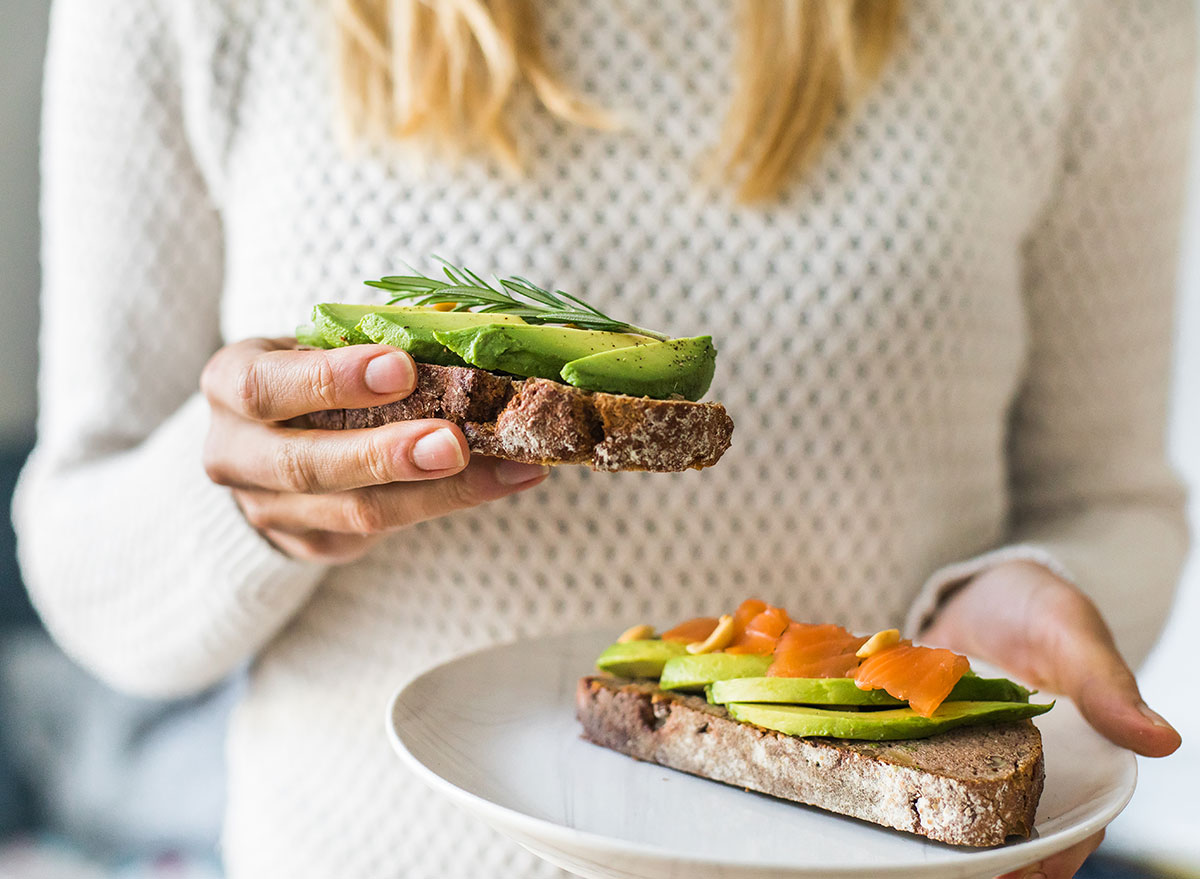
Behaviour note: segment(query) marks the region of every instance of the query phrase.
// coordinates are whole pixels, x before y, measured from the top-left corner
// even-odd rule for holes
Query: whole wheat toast
[[[538,464],[584,464],[601,471],[635,470],[669,472],[713,466],[730,446],[733,424],[723,405],[680,400],[663,400],[582,390],[566,384],[538,378],[518,379],[470,367],[448,367],[419,363],[417,389],[403,400],[377,407],[317,412],[297,421],[300,426],[328,429],[365,428],[400,420],[442,418],[461,426],[473,453]]]
[[[1030,721],[962,727],[926,739],[874,742],[791,736],[733,720],[721,706],[710,704],[702,697],[660,690],[655,684],[592,675],[579,681],[576,701],[585,739],[632,757],[743,788],[802,803],[956,845],[985,846],[1000,844],[1011,836],[1029,836],[1044,782],[1044,762],[1040,734]]]

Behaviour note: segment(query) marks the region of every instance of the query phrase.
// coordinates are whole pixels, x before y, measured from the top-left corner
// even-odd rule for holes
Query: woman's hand
[[[429,419],[394,423],[368,429],[339,431],[307,430],[285,426],[288,420],[317,411],[383,405],[406,397],[416,385],[416,367],[409,354],[383,345],[356,345],[330,350],[296,350],[294,339],[250,339],[221,348],[208,362],[200,383],[213,413],[204,453],[205,470],[214,482],[230,487],[247,520],[280,550],[295,558],[335,564],[358,558],[385,533],[529,488],[546,478],[547,467],[481,458],[469,462],[468,446],[460,429],[448,421]]]
[[[1109,740],[1145,756],[1167,756],[1181,744],[1180,735],[1141,699],[1135,677],[1117,650],[1111,634],[1095,605],[1079,590],[1041,566],[1030,562],[1007,562],[981,573],[952,595],[922,638],[989,661],[1039,688],[1069,696],[1086,720]],[[1067,850],[1005,877],[1044,877],[1048,879],[1070,879],[1102,839],[1103,831]]]

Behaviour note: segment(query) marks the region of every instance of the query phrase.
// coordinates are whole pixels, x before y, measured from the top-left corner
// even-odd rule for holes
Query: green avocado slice
[[[295,333],[295,338],[300,345],[316,348],[330,348],[323,335],[318,330],[314,324],[307,323],[297,326]]]
[[[715,372],[716,350],[709,335],[697,337],[675,339],[602,352],[572,360],[564,365],[556,376],[572,385],[589,390],[661,398],[667,398],[676,394],[693,401],[699,401],[708,390]]]
[[[341,347],[352,344],[364,344],[381,341],[372,337],[367,330],[372,327],[378,335],[387,332],[393,327],[401,327],[414,331],[424,329],[427,333],[417,333],[417,338],[434,343],[433,331],[495,324],[499,323],[525,325],[520,318],[512,315],[466,312],[442,311],[422,306],[374,305],[335,303],[320,303],[313,308],[312,327],[325,342],[324,347]],[[393,323],[385,326],[375,322],[375,318],[385,318]],[[365,328],[363,321],[369,321]]]
[[[433,330],[414,326],[405,323],[402,317],[374,313],[365,316],[358,323],[356,328],[372,342],[389,345],[406,351],[420,362],[446,366],[464,366],[468,364],[435,339]]]
[[[521,319],[513,315],[465,312],[442,312],[425,308],[400,312],[373,312],[361,318],[355,328],[373,342],[390,345],[409,352],[417,361],[446,366],[468,366],[464,360],[436,340],[435,334],[440,331],[448,331],[497,324],[525,326]]]
[[[686,654],[686,644],[681,641],[667,641],[656,639],[644,639],[612,644],[604,650],[596,662],[596,667],[600,670],[619,677],[638,678],[658,678],[666,662],[672,658]]]
[[[860,690],[852,678],[801,678],[740,676],[734,680],[717,679],[712,683],[711,700],[719,704],[734,702],[779,703],[821,705],[907,705],[905,701],[894,698],[881,689]],[[1028,690],[1004,678],[989,679],[971,676],[960,679],[947,697],[947,701],[1027,702],[1030,694]]]
[[[324,339],[326,347],[333,348],[356,344],[365,344],[371,341],[367,336],[357,329],[358,322],[366,315],[378,311],[397,307],[338,303],[321,303],[314,306],[312,314],[312,323],[317,335]]]
[[[725,706],[731,717],[736,720],[795,736],[818,736],[877,741],[923,738],[965,725],[1014,721],[1034,717],[1050,710],[1054,703],[1042,705],[1026,703],[979,701],[943,702],[929,719],[908,708],[885,709],[874,711],[845,711],[797,705],[767,705],[756,703],[730,703]]]
[[[772,660],[771,656],[749,654],[741,655],[721,653],[694,655],[686,654],[671,659],[664,665],[659,683],[660,689],[698,691],[715,682],[738,678],[759,678],[764,675]]]
[[[490,325],[482,327],[455,329],[435,333],[436,339],[468,363],[481,369],[502,371],[516,375],[561,381],[560,372],[569,362],[601,352],[644,345],[653,341],[647,337],[627,334],[538,325]]]

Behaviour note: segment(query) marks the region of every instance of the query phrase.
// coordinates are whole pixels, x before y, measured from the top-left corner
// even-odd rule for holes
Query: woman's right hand
[[[383,405],[406,397],[416,386],[416,367],[408,353],[382,345],[356,345],[330,350],[298,350],[294,339],[257,339],[241,341],[220,349],[207,364],[200,385],[213,413],[204,451],[204,468],[213,482],[230,487],[247,520],[278,549],[294,558],[336,564],[356,559],[386,533],[532,487],[547,477],[547,467],[479,457],[471,461],[465,437],[454,423],[433,419],[399,422],[366,429],[338,431],[302,429],[286,426],[288,420],[317,411]]]

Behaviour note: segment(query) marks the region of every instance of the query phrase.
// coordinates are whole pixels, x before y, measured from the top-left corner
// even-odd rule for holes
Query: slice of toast
[[[723,707],[710,704],[702,697],[663,691],[652,683],[595,676],[582,678],[577,688],[577,711],[585,739],[642,760],[769,795],[799,802],[955,845],[986,846],[1001,844],[1010,836],[1029,837],[1044,781],[1044,764],[1040,734],[1030,721],[965,727],[924,739],[872,742],[790,736],[730,719]]]
[[[587,391],[558,382],[535,378],[518,379],[473,368],[418,364],[418,386],[408,398],[384,406],[314,413],[296,422],[301,426],[328,429],[365,428],[400,420],[443,418],[461,426],[473,453],[538,464],[585,464],[602,471],[634,470],[672,472],[714,465],[730,446],[733,423],[721,404],[656,399]]]

